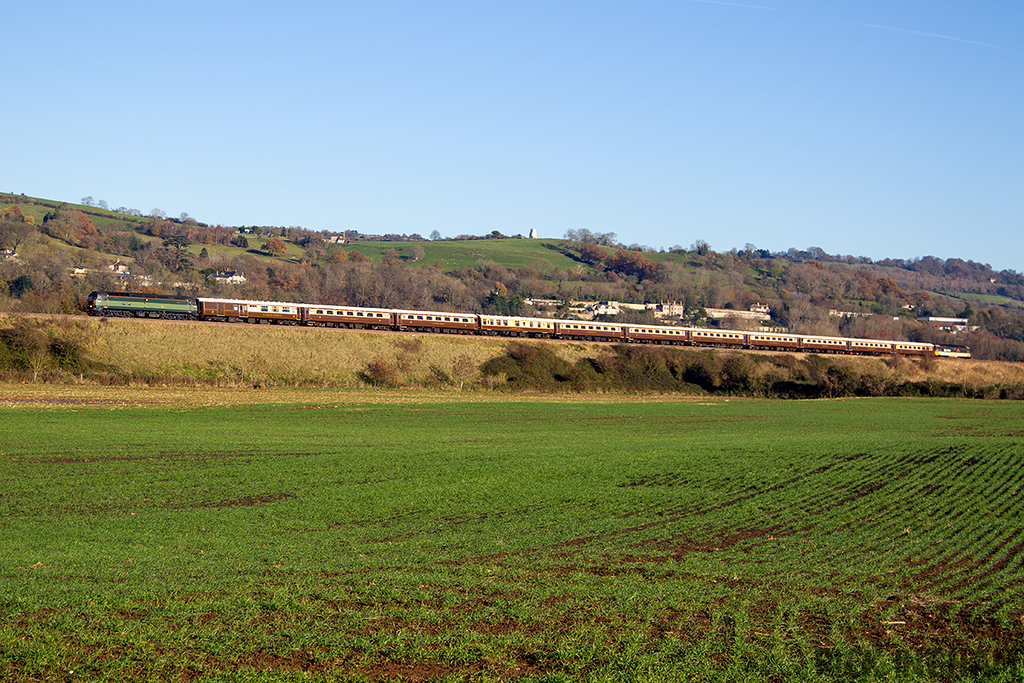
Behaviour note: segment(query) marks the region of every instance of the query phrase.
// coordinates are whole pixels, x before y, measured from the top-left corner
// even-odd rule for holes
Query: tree
[[[67,204],[63,204],[54,212],[48,213],[44,219],[44,231],[53,237],[72,245],[82,238],[99,235],[91,220],[83,212],[70,208]]]
[[[267,241],[264,248],[266,252],[273,256],[278,257],[282,256],[287,253],[287,246],[284,241],[277,237],[270,237]]]
[[[608,269],[619,274],[634,276],[640,281],[659,278],[663,272],[659,265],[638,252],[618,250],[615,254],[607,258],[606,263]]]
[[[24,216],[17,205],[3,209],[0,213],[0,249],[6,249],[16,254],[19,246],[28,239],[37,231],[31,216]]]
[[[438,241],[442,239],[441,233],[437,230],[435,228],[430,234],[430,240],[433,241]]]
[[[451,377],[453,381],[458,383],[459,390],[461,391],[466,381],[471,378],[475,368],[475,366],[469,355],[465,354],[461,354],[453,360]]]
[[[191,270],[192,266],[191,255],[187,250],[191,243],[188,238],[183,235],[167,235],[163,240],[164,252],[157,256],[169,270],[181,272]]]
[[[333,264],[347,262],[349,259],[348,255],[344,249],[338,245],[334,247],[328,248],[327,262]]]
[[[191,243],[188,238],[182,235],[171,235],[163,238],[163,243],[164,247],[175,249],[180,252],[188,247]]]
[[[605,250],[595,244],[586,243],[580,246],[580,258],[591,266],[595,266],[603,262],[607,256]]]
[[[86,196],[81,199],[80,204],[87,206],[94,206],[94,198],[91,196]]]
[[[409,260],[413,262],[419,261],[423,259],[425,255],[425,250],[423,246],[417,243],[411,246],[410,251]]]

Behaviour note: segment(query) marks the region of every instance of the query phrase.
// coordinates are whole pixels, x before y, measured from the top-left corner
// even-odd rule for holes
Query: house
[[[221,272],[213,273],[208,276],[208,279],[218,283],[227,284],[241,284],[247,281],[243,274],[232,271]]]
[[[749,320],[766,321],[770,320],[770,316],[768,313],[759,311],[746,311],[730,309],[705,308],[708,318],[723,319],[732,318]]]
[[[941,330],[945,330],[951,332],[960,332],[977,330],[979,326],[971,326],[968,319],[962,318],[934,317],[921,317],[916,320],[924,323]]]

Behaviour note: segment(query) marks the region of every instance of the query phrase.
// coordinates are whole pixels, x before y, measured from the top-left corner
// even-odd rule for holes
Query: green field
[[[445,272],[462,267],[473,267],[484,261],[496,262],[507,268],[519,268],[534,267],[542,272],[553,267],[564,270],[578,267],[582,264],[563,253],[564,244],[562,240],[552,239],[507,239],[451,240],[416,242],[396,242],[362,241],[341,245],[347,252],[358,251],[374,261],[383,261],[385,252],[394,248],[405,262],[412,266],[433,267],[439,262]],[[425,255],[417,261],[409,260],[413,247],[417,245],[423,249]],[[583,266],[587,270],[593,270],[588,266]]]
[[[1024,412],[1018,402],[932,400],[718,401],[521,399],[312,390],[284,392],[137,392],[29,393],[0,387],[0,550],[0,680],[494,680],[557,681],[1020,680],[1024,675],[1024,502],[1020,472],[1024,446]]]

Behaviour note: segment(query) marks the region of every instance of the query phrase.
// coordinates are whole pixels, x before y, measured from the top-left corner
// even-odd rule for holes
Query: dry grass
[[[86,333],[89,360],[110,367],[115,374],[139,378],[140,382],[172,378],[225,388],[276,386],[309,386],[363,388],[371,384],[365,374],[370,364],[379,363],[391,370],[397,387],[444,390],[489,388],[501,380],[481,377],[480,364],[503,353],[511,340],[494,337],[344,330],[287,326],[210,323],[189,324],[156,320],[73,318],[75,325]],[[947,382],[974,388],[1001,385],[1024,385],[1024,364],[974,360],[849,357],[830,357],[830,362],[847,364],[861,372],[904,382]],[[606,344],[574,342],[550,343],[556,354],[570,362],[599,355]],[[0,327],[11,324],[11,318],[0,317]]]
[[[947,382],[964,385],[969,388],[990,386],[1003,384],[1007,385],[1024,384],[1024,363],[1017,363],[968,359],[934,358],[907,358],[844,356],[829,356],[834,362],[847,364],[863,373],[876,373],[905,382]]]
[[[96,361],[118,367],[126,372],[142,376],[194,376],[198,378],[218,378],[227,383],[250,384],[264,382],[282,383],[317,382],[332,385],[354,386],[363,384],[360,374],[376,359],[399,367],[403,382],[422,386],[438,382],[430,368],[437,367],[450,375],[455,357],[466,355],[474,368],[497,352],[496,340],[474,338],[266,325],[222,324],[172,324],[161,321],[111,320],[96,323],[99,329],[89,355]]]
[[[381,361],[396,368],[400,386],[435,387],[478,386],[482,380],[478,366],[504,351],[510,340],[506,338],[317,328],[290,326],[206,323],[186,324],[155,320],[106,319],[91,321],[97,329],[89,349],[91,359],[137,376],[181,376],[220,380],[226,385],[321,383],[330,386],[366,386],[363,374],[371,363]],[[556,344],[557,353],[571,363],[594,352],[595,344],[561,342]]]

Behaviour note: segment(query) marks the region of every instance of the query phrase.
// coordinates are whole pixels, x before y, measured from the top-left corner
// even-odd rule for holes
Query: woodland
[[[772,326],[798,333],[900,339],[969,345],[975,358],[1024,361],[1024,274],[1012,270],[994,271],[990,265],[953,257],[871,258],[834,254],[819,247],[773,252],[751,245],[719,253],[701,238],[663,250],[619,241],[616,234],[569,229],[561,240],[527,240],[497,232],[443,239],[436,231],[427,239],[417,234],[367,235],[351,230],[314,232],[300,227],[207,225],[184,213],[173,219],[157,208],[147,213],[85,198],[78,204],[0,193],[0,309],[10,313],[79,313],[89,291],[122,289],[265,300],[334,303],[378,307],[570,317],[573,301],[614,301],[637,304],[672,303],[681,307],[683,316],[658,322],[740,328],[754,324],[737,318],[709,319],[707,308],[745,310],[757,303],[770,307]],[[972,330],[953,334],[921,321],[927,317],[968,318]],[[654,311],[623,311],[609,321],[655,322]],[[229,284],[217,275],[241,274],[245,280]]]

